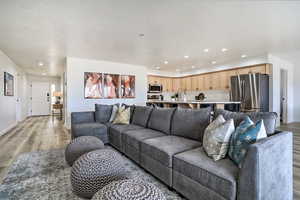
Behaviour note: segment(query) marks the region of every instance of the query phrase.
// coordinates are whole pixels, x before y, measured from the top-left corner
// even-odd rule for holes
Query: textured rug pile
[[[64,150],[60,149],[59,150],[43,151],[22,154],[18,158],[12,165],[9,170],[7,175],[0,186],[0,200],[65,200],[63,199],[70,200],[71,199],[78,200],[82,199],[72,193],[70,181],[70,175],[71,169],[64,160]],[[155,178],[146,172],[134,163],[124,156],[123,157],[123,162],[128,172],[129,178],[133,178],[143,180],[151,183],[155,185],[164,193],[167,200],[183,200],[183,198],[173,191],[171,191],[163,184]]]

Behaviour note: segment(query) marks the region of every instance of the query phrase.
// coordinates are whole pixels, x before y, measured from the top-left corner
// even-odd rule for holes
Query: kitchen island
[[[185,101],[175,100],[176,101],[170,100],[172,101],[162,100],[148,100],[147,103],[147,105],[155,105],[161,107],[179,107],[197,109],[207,107],[212,107],[213,109],[218,108],[225,109],[233,111],[239,111],[241,102],[237,101],[205,101],[207,100],[199,101],[194,100],[192,101],[188,101],[190,100]]]

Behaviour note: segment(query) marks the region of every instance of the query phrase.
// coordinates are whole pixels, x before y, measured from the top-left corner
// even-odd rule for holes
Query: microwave
[[[162,85],[156,84],[149,84],[148,88],[148,92],[151,93],[160,93],[164,90],[163,89]]]

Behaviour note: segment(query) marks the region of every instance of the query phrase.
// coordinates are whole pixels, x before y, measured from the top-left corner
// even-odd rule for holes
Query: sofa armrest
[[[95,122],[95,112],[91,111],[89,112],[72,112],[71,115],[71,125],[74,124],[82,123]]]
[[[248,150],[238,178],[238,200],[293,200],[293,138],[291,132],[281,132],[261,140],[251,145]]]

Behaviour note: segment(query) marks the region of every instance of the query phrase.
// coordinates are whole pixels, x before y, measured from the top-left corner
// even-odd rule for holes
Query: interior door
[[[32,82],[32,95],[31,99],[32,103],[32,109],[31,111],[33,116],[45,115],[49,115],[50,113],[50,84],[47,82]]]

